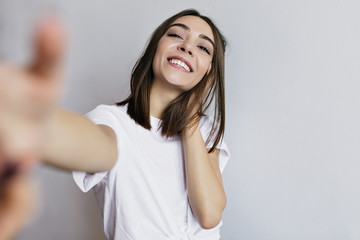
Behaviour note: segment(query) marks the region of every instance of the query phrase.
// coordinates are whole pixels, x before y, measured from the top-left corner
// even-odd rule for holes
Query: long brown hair
[[[207,22],[211,28],[214,36],[215,47],[210,71],[206,74],[198,84],[191,89],[182,93],[168,105],[162,114],[161,119],[161,130],[163,136],[170,137],[183,134],[184,130],[192,126],[197,118],[205,115],[204,113],[209,109],[212,103],[214,104],[213,119],[211,131],[206,142],[206,146],[209,142],[213,143],[209,153],[213,151],[222,139],[225,127],[225,105],[224,82],[224,56],[226,45],[226,40],[216,26],[208,17],[200,15],[196,10],[191,9],[187,9],[165,20],[152,34],[145,50],[134,66],[132,71],[130,87],[131,91],[130,96],[116,105],[123,105],[128,104],[127,114],[137,123],[147,129],[151,129],[150,118],[150,91],[154,76],[152,65],[159,41],[166,32],[171,24],[177,19],[184,16],[195,16],[200,18]],[[195,97],[203,97],[200,107],[195,101],[190,101]],[[191,115],[194,108],[198,108],[196,115]]]

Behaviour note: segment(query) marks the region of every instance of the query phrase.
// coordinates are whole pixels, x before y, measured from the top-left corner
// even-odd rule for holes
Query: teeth
[[[182,67],[189,72],[190,72],[190,67],[182,61],[178,59],[170,59],[169,61],[172,63]]]

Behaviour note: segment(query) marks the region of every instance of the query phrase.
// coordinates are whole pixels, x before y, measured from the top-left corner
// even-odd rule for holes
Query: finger
[[[13,239],[16,234],[25,226],[35,209],[36,205],[36,198],[34,195],[34,191],[36,194],[36,190],[33,185],[32,180],[23,174],[18,174],[13,177],[1,185],[0,186],[0,239]]]
[[[17,159],[6,158],[1,164],[0,162],[0,189],[1,187],[1,183],[6,180],[17,174],[22,174],[27,172],[31,170],[32,167],[36,165],[40,161],[40,157],[32,153],[29,153],[20,158],[19,156]]]
[[[24,173],[22,172],[27,172],[31,170],[34,166],[40,162],[40,157],[38,153],[29,153],[25,155],[24,155],[22,160],[19,165],[19,170],[17,171]]]
[[[64,55],[66,45],[65,40],[65,32],[63,27],[59,20],[55,18],[48,18],[43,20],[39,25],[35,33],[34,46],[34,62],[30,67],[30,71],[35,74],[41,77],[48,78],[57,78],[58,74],[59,74],[61,69],[62,59]]]

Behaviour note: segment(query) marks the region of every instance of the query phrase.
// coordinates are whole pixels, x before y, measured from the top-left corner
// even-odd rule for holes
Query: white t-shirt
[[[104,220],[104,231],[107,239],[126,240],[219,240],[222,221],[213,229],[202,229],[193,214],[188,201],[185,179],[184,163],[181,142],[179,137],[174,137],[170,139],[163,137],[158,129],[161,120],[151,117],[151,124],[152,128],[150,131],[137,124],[127,113],[127,106],[118,106],[100,105],[86,115],[96,124],[102,124],[111,127],[117,135],[118,159],[110,171],[93,174],[82,172],[74,172],[73,176],[76,183],[84,193],[94,187],[95,196],[102,211]],[[230,157],[226,144],[222,142],[218,147],[220,150],[219,165],[221,173]],[[209,118],[203,117],[200,121],[200,130],[205,141],[211,129]],[[211,142],[207,147],[211,146]]]

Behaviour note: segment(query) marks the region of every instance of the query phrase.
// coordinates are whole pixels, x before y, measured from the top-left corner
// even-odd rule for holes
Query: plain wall
[[[61,15],[70,33],[70,46],[66,66],[66,79],[62,106],[83,114],[101,103],[112,104],[128,95],[130,71],[152,31],[166,18],[185,8],[195,8],[212,18],[228,39],[226,62],[226,129],[225,140],[233,156],[222,175],[228,200],[223,216],[222,239],[227,240],[356,240],[360,239],[360,126],[360,26],[360,5],[359,1],[311,0],[297,0],[293,1],[277,0],[168,1],[72,0],[55,1],[27,0],[0,0],[0,58],[19,64],[25,63],[30,57],[29,40],[35,17],[46,9],[53,9]],[[103,239],[101,215],[92,193],[83,194],[77,189],[70,174],[42,166],[34,170],[42,193],[42,209],[29,227],[19,236],[19,240],[46,239]]]

